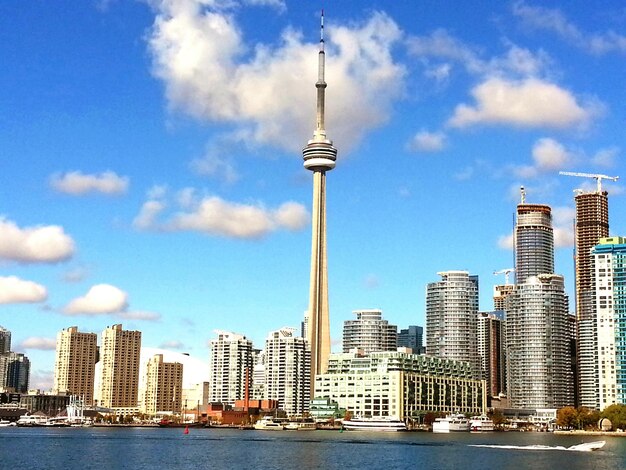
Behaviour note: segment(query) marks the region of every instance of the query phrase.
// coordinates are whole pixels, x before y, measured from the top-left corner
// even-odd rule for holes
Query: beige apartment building
[[[146,387],[143,402],[143,411],[148,414],[153,415],[160,413],[176,414],[181,412],[182,406],[183,364],[176,362],[164,362],[162,354],[156,354],[147,362],[146,373]]]
[[[97,334],[91,333],[79,332],[75,325],[59,332],[57,338],[53,389],[57,393],[80,396],[86,405],[92,405],[94,396],[95,365],[97,361]]]
[[[123,330],[121,324],[116,324],[102,331],[101,344],[101,363],[99,405],[108,408],[130,408],[137,407],[138,397],[139,371],[140,363],[141,331]]]

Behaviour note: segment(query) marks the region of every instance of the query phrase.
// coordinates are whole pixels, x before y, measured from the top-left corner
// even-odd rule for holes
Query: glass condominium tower
[[[511,407],[529,409],[562,407],[574,404],[574,386],[570,345],[568,298],[564,291],[564,281],[562,276],[554,274],[554,239],[552,225],[551,208],[546,205],[525,203],[522,191],[522,201],[517,207],[515,234],[516,285],[514,291],[506,297],[506,339],[508,382],[507,388]]]

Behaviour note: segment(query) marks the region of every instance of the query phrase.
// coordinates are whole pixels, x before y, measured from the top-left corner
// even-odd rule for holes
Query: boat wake
[[[476,447],[505,449],[526,450],[534,450],[547,451],[551,450],[566,451],[588,452],[600,449],[605,445],[605,441],[594,441],[596,442],[591,442],[574,445],[568,447],[562,446],[532,445],[525,446],[505,445],[471,444],[468,446]]]

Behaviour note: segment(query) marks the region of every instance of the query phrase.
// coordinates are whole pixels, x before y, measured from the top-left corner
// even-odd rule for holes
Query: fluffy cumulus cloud
[[[79,171],[74,171],[63,174],[55,174],[50,179],[50,183],[53,188],[60,192],[72,195],[82,195],[88,193],[100,193],[108,195],[117,195],[125,193],[128,189],[129,181],[127,177],[121,177],[111,171],[107,171],[100,174],[84,174]]]
[[[260,238],[274,231],[283,229],[293,231],[301,230],[309,223],[310,215],[303,205],[290,201],[284,203],[275,209],[270,209],[259,203],[244,204],[226,201],[218,196],[197,197],[193,188],[186,188],[178,192],[174,199],[179,211],[166,215],[166,220],[160,221],[159,217],[168,206],[165,193],[160,193],[153,198],[147,200],[134,220],[133,224],[136,229],[162,231],[166,232],[193,231],[224,237],[248,239]]]
[[[454,114],[449,121],[449,125],[461,128],[479,124],[500,124],[531,128],[536,127],[563,128],[586,125],[598,111],[594,105],[583,105],[568,91],[554,84],[535,78],[531,78],[519,81],[514,81],[501,78],[490,78],[473,88],[471,93],[475,100],[475,105],[460,104],[456,107]]]
[[[50,350],[56,350],[56,342],[55,338],[37,337],[28,337],[20,343],[20,349]]]
[[[534,145],[532,151],[532,156],[536,166],[541,170],[550,171],[561,170],[567,168],[573,160],[573,156],[571,152],[567,151],[563,145],[555,140],[550,138],[540,138]]]
[[[99,284],[91,287],[86,294],[71,301],[62,311],[68,315],[96,315],[117,313],[124,312],[128,307],[128,294],[115,286],[107,284]]]
[[[62,227],[53,225],[20,228],[14,222],[0,217],[0,260],[16,261],[22,263],[54,263],[66,260],[74,256],[75,246],[73,239],[65,233]]]
[[[164,82],[170,107],[201,119],[228,123],[233,126],[233,134],[250,144],[273,145],[291,151],[300,151],[301,144],[313,130],[317,51],[317,41],[305,41],[300,33],[290,29],[284,30],[279,46],[248,45],[235,17],[236,9],[230,9],[231,2],[196,0],[154,0],[152,4],[157,14],[149,36],[149,49],[153,59],[153,73]],[[344,150],[354,145],[371,129],[386,121],[393,101],[403,93],[405,68],[393,61],[391,50],[401,37],[401,32],[393,20],[384,14],[375,12],[364,23],[351,27],[337,27],[328,24],[327,35],[328,128],[343,140],[338,143]],[[205,171],[224,170],[224,161],[212,160]]]
[[[532,29],[551,31],[568,42],[593,54],[599,55],[615,51],[615,52],[626,53],[626,36],[611,30],[595,33],[587,33],[582,31],[559,10],[540,6],[534,6],[522,1],[512,3],[512,12],[521,20],[523,24]]]
[[[31,281],[23,280],[15,276],[9,276],[7,277],[0,277],[0,304],[27,303],[36,303],[45,301],[48,296],[47,289],[43,286],[37,283]]]
[[[446,137],[444,133],[440,132],[431,132],[424,130],[420,130],[409,143],[409,149],[414,151],[425,152],[436,152],[441,150],[445,147],[446,141]]]

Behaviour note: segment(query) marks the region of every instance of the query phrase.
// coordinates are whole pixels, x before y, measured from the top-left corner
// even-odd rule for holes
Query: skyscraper
[[[27,393],[29,388],[30,368],[30,359],[22,353],[12,352],[0,353],[0,389],[4,389],[10,392],[21,393]]]
[[[480,378],[486,381],[487,387],[487,392],[489,396],[496,396],[502,393],[506,392],[506,370],[505,323],[503,311],[496,311],[492,312],[479,312],[477,319],[477,347],[480,364]]]
[[[570,326],[568,308],[568,298],[564,291],[564,278],[554,273],[554,239],[551,218],[551,209],[548,205],[525,204],[525,194],[522,187],[522,201],[517,207],[517,217],[515,231],[516,284],[514,291],[506,296],[506,337],[508,384],[507,390],[512,408],[556,408],[574,404],[574,386],[570,350]]]
[[[594,340],[596,361],[594,367],[595,390],[589,389],[588,397],[594,391],[597,402],[586,405],[601,410],[612,404],[626,404],[626,238],[622,237],[602,238],[599,243],[592,251],[592,263],[596,318],[589,326]]]
[[[178,362],[164,362],[162,354],[156,354],[148,360],[146,371],[146,386],[143,399],[143,406],[144,412],[149,414],[154,415],[160,412],[180,413],[182,409],[183,364]]]
[[[253,361],[253,355],[252,342],[242,335],[230,332],[216,330],[217,338],[210,340],[210,367],[209,401],[232,405],[238,400],[244,399],[246,392],[252,393]]]
[[[59,393],[65,393],[71,395],[77,395],[87,405],[93,405],[94,391],[95,367],[97,356],[97,335],[93,333],[80,333],[75,325],[59,332],[57,336],[55,368],[53,389]]]
[[[517,207],[517,217],[515,229],[515,258],[516,262],[515,271],[516,284],[523,284],[528,277],[537,275],[554,273],[554,241],[550,206],[537,204],[525,204],[523,192],[522,201]]]
[[[290,416],[299,415],[301,416],[309,410],[310,393],[310,351],[305,339],[295,335],[295,328],[285,327],[269,333],[265,342],[265,399],[278,400],[281,408]]]
[[[579,192],[575,197],[576,210],[575,229],[575,254],[574,258],[576,277],[576,314],[577,326],[576,343],[578,400],[580,405],[597,409],[600,402],[597,385],[598,381],[597,330],[596,294],[594,286],[593,258],[591,252],[601,239],[609,236],[608,203],[608,195],[607,191],[585,192]]]
[[[415,325],[409,325],[407,329],[402,329],[398,332],[398,336],[397,347],[403,347],[412,349],[414,354],[423,354],[424,350],[423,343],[423,327]]]
[[[307,314],[307,328],[311,354],[311,393],[313,393],[315,375],[326,371],[330,349],[330,328],[328,298],[328,285],[326,239],[326,172],[334,169],[337,152],[331,141],[327,138],[324,121],[325,115],[325,90],[327,86],[325,79],[325,59],[323,25],[323,13],[321,19],[321,28],[320,47],[318,55],[318,79],[315,86],[317,90],[316,127],[313,137],[303,149],[304,167],[313,172],[312,235],[311,265],[309,303]]]
[[[138,393],[140,358],[141,340],[141,331],[123,330],[122,324],[116,324],[103,330],[101,337],[101,367],[100,378],[99,405],[110,408],[132,408],[138,406]]]
[[[11,332],[1,326],[0,327],[0,354],[11,351]]]
[[[528,409],[547,408],[558,408],[573,404],[573,376],[571,366],[568,303],[568,299],[564,291],[563,277],[555,274],[541,274],[527,278],[524,283],[516,285],[515,291],[507,297],[506,333],[508,362],[507,366],[509,379],[508,392],[511,407]]]
[[[358,310],[353,312],[356,316],[356,320],[348,320],[344,321],[343,332],[343,352],[347,353],[356,348],[362,349],[365,354],[382,351],[396,351],[397,347],[397,326],[389,324],[387,320],[382,319],[382,311],[377,309],[371,309],[367,310]]]
[[[478,280],[478,276],[472,275],[465,271],[448,271],[438,273],[441,277],[440,281],[427,284],[426,301],[426,354],[434,356],[470,362],[477,375],[479,368],[477,348]]]

